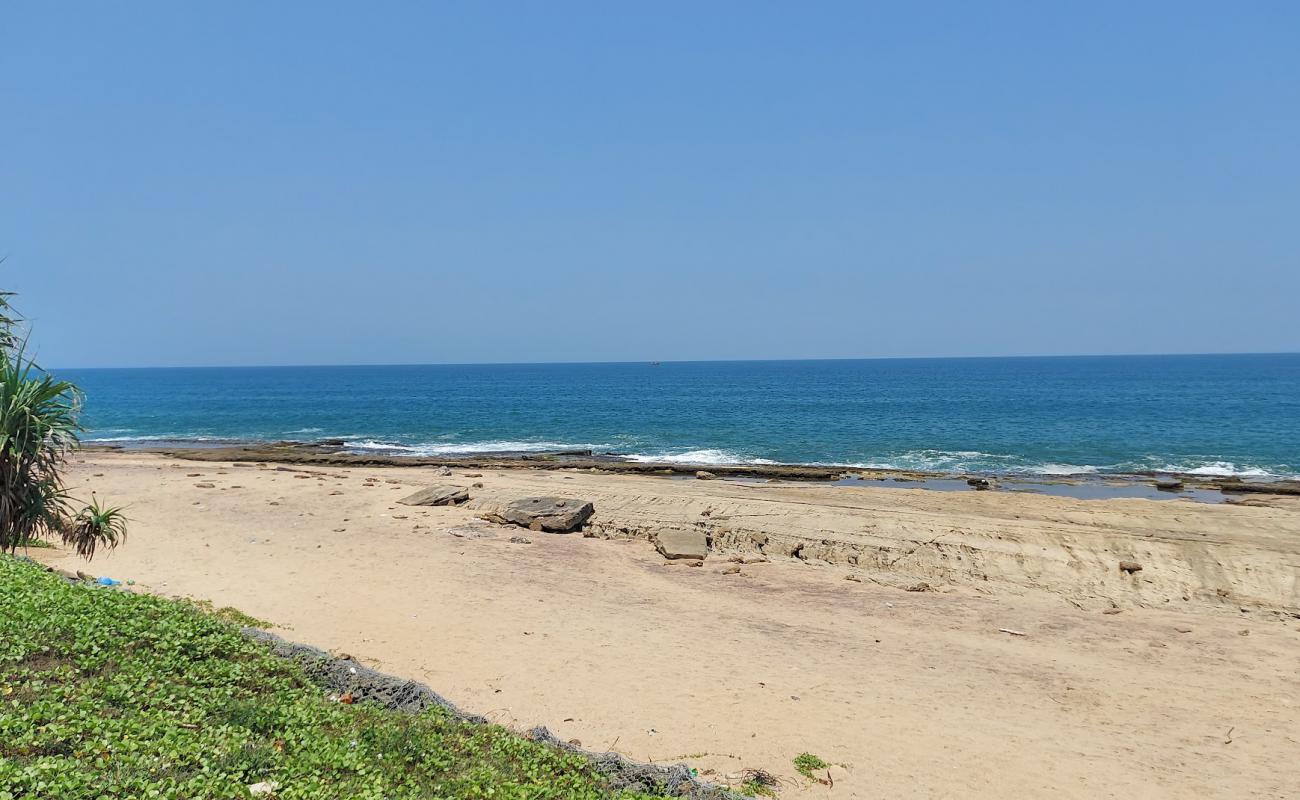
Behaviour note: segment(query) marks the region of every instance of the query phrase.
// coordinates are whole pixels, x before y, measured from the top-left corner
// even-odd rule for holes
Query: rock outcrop
[[[685,559],[700,560],[705,558],[708,553],[708,541],[704,530],[681,528],[665,528],[656,532],[654,538],[656,548],[666,559]]]
[[[469,494],[467,490],[456,486],[439,485],[422,489],[397,501],[401,504],[411,506],[432,506],[457,505],[469,500]]]
[[[533,497],[520,499],[509,503],[500,515],[506,522],[537,530],[560,533],[573,531],[581,527],[594,513],[594,506],[591,502],[569,498],[551,497]]]

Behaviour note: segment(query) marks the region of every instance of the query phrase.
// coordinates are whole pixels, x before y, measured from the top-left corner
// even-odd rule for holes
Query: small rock
[[[1178,491],[1184,488],[1184,484],[1182,480],[1170,478],[1160,479],[1155,481],[1155,486],[1158,490],[1165,491]]]
[[[519,544],[530,544],[533,542],[531,540],[525,537],[521,536],[514,536],[509,539],[510,543]]]
[[[482,477],[482,473],[464,473],[462,477],[471,478],[477,478]]]
[[[845,580],[862,583],[862,579],[858,575],[852,574],[845,575]]]
[[[214,483],[209,483],[203,482],[205,483],[196,483],[194,488],[209,489],[215,488]]]
[[[1139,562],[1126,560],[1124,561],[1120,561],[1118,567],[1121,572],[1127,574],[1133,574],[1143,570],[1143,566]]]
[[[191,478],[197,477],[201,477],[202,473],[188,473],[187,472],[186,477]]]
[[[714,480],[717,476],[713,473],[704,470],[700,470],[695,473],[695,477],[700,480]]]
[[[995,479],[984,477],[968,477],[966,483],[978,491],[982,491],[995,489],[999,486]]]
[[[1122,609],[1113,607],[1102,610],[1102,614],[1109,615],[1116,615],[1122,613]]]
[[[934,590],[927,582],[919,582],[910,586],[906,587],[906,591],[911,592],[930,592]]]
[[[720,573],[724,575],[729,575],[740,574],[741,570],[739,566],[734,565],[724,568]]]

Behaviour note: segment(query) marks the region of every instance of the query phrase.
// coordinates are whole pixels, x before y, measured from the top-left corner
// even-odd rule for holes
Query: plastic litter
[[[116,580],[106,576],[96,578],[96,583],[103,586],[113,586],[120,585],[121,581]]]

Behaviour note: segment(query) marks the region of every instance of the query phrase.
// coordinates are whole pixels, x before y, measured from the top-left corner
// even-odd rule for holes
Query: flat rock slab
[[[577,529],[594,514],[594,506],[591,502],[569,498],[551,497],[531,497],[512,501],[500,516],[507,522],[537,530],[553,532],[567,532]]]
[[[432,506],[455,505],[465,502],[469,499],[468,490],[455,486],[433,486],[418,491],[397,501],[401,504],[412,506]]]
[[[466,539],[489,539],[496,538],[497,530],[490,526],[474,524],[451,527],[447,531],[448,534],[454,537]]]
[[[681,559],[702,560],[708,555],[708,542],[704,531],[689,529],[669,528],[660,530],[655,535],[656,550],[667,559]]]

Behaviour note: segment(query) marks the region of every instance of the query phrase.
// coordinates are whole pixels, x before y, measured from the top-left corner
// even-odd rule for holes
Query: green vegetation
[[[805,777],[811,780],[818,780],[813,774],[813,771],[828,768],[829,764],[819,757],[813,754],[804,752],[797,756],[793,759],[793,763],[796,770]]]
[[[742,774],[742,782],[739,788],[739,793],[752,797],[758,797],[777,798],[776,788],[779,784],[778,778],[770,773],[761,769],[747,769]]]
[[[81,394],[76,386],[42,371],[26,354],[25,341],[19,331],[21,322],[10,306],[11,293],[0,292],[0,552],[12,552],[44,537],[57,537],[89,560],[98,548],[114,548],[125,539],[125,520],[120,508],[102,506],[96,501],[75,513],[61,476],[68,454],[79,446]]]
[[[240,634],[236,626],[189,603],[72,583],[20,559],[0,558],[0,800],[33,797],[79,800],[93,798],[249,798],[257,784],[274,787],[272,798],[568,798],[645,797],[613,792],[585,758],[524,739],[501,727],[464,723],[437,709],[412,716],[367,705],[347,705],[330,699],[291,662],[272,656],[265,647]]]
[[[267,629],[276,627],[273,623],[251,616],[236,608],[229,606],[218,608],[209,600],[186,597],[177,601],[192,605],[199,611],[240,627],[249,627]]]

